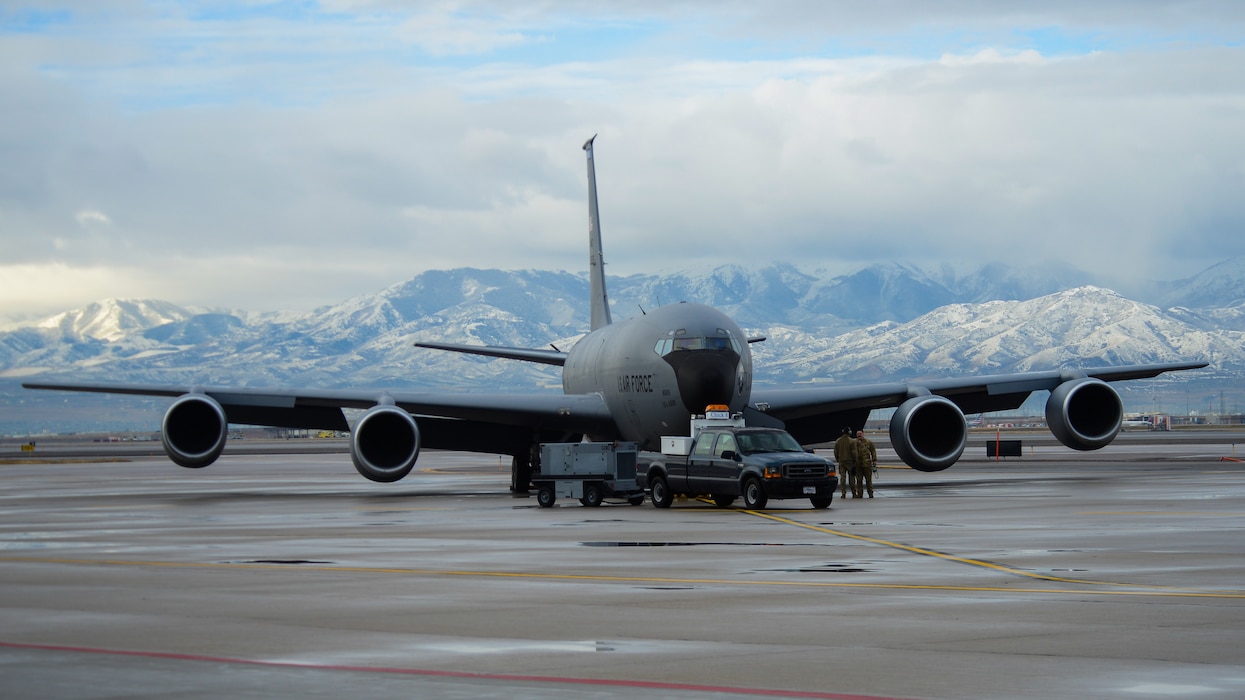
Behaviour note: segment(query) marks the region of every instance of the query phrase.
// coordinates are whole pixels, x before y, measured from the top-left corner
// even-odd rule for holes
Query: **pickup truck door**
[[[705,474],[709,493],[720,495],[732,495],[736,496],[740,494],[738,457],[734,459],[724,459],[723,454],[730,453],[739,456],[739,449],[735,435],[731,433],[721,433],[715,445],[711,456],[707,463]]]
[[[699,434],[687,459],[687,469],[688,493],[696,495],[712,493],[712,485],[711,472],[713,468],[714,446],[719,437],[718,433],[704,431]]]

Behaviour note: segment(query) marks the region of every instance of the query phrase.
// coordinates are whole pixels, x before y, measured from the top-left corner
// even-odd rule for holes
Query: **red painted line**
[[[809,698],[825,700],[906,700],[890,696],[882,696],[774,689],[749,688],[636,680],[592,679],[552,676],[488,673],[424,669],[308,664],[164,652],[113,649],[0,641],[0,647],[18,649],[80,653],[225,664],[235,664],[279,668],[421,676],[425,677],[555,684],[668,690],[791,698]]]

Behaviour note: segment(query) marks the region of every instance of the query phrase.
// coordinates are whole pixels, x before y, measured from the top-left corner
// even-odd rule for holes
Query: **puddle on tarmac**
[[[866,568],[859,565],[852,565],[837,563],[825,563],[827,564],[809,566],[797,568],[767,569],[755,570],[762,573],[868,573],[874,570]]]
[[[573,653],[595,654],[606,653],[629,654],[662,654],[676,657],[689,652],[703,653],[708,649],[717,647],[731,648],[735,647],[714,643],[675,641],[648,639],[609,640],[536,640],[492,639],[476,639],[472,640],[449,640],[417,645],[414,650],[424,653],[437,653],[467,655],[479,655]]]
[[[818,526],[831,528],[853,526],[879,526],[902,527],[963,527],[963,524],[953,523],[904,522],[900,521],[869,521],[835,522],[831,521],[818,523]]]
[[[328,561],[322,561],[295,559],[264,559],[262,560],[254,560],[239,562],[229,562],[232,563],[282,565],[300,565],[304,564],[325,565],[333,564]]]
[[[753,543],[731,542],[633,542],[587,541],[579,544],[590,547],[683,547],[706,546],[772,547],[795,546],[827,546],[823,544],[814,544],[801,543],[793,545],[778,543]]]

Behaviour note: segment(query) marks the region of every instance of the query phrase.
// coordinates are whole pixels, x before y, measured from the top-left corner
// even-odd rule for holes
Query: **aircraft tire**
[[[628,499],[628,503],[632,506],[639,506],[643,504],[645,497],[643,494],[633,496]]]
[[[810,499],[813,507],[816,509],[826,509],[831,505],[833,496],[818,497],[814,497]]]
[[[550,508],[556,503],[556,492],[551,484],[547,484],[539,486],[537,493],[537,501],[539,506],[543,508]]]
[[[749,510],[757,510],[765,508],[768,501],[768,497],[761,482],[755,478],[749,478],[744,484],[742,489],[745,508]]]
[[[654,476],[650,481],[650,485],[651,499],[654,506],[658,508],[669,508],[673,502],[673,495],[670,491],[668,483],[664,477],[660,476]]]
[[[531,478],[533,470],[531,460],[528,456],[520,456],[516,455],[512,457],[510,490],[513,494],[528,493],[531,485]]]
[[[726,508],[731,506],[737,498],[734,496],[716,495],[712,497],[712,499],[715,505],[720,508]]]
[[[603,500],[603,493],[599,484],[595,483],[588,483],[584,485],[584,495],[579,499],[582,505],[586,507],[595,507],[600,506]]]

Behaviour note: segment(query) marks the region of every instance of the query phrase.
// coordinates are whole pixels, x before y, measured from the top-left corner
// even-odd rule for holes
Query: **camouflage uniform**
[[[877,462],[877,452],[874,443],[865,436],[862,431],[858,431],[855,442],[856,460],[855,478],[853,482],[853,492],[856,498],[863,498],[863,492],[867,489],[869,498],[874,498],[873,482],[873,475]]]
[[[855,462],[856,449],[855,440],[851,437],[849,428],[845,428],[843,433],[836,441],[834,447],[834,456],[839,468],[839,484],[842,498],[846,496],[848,486],[855,476],[853,466]]]

